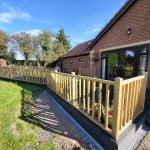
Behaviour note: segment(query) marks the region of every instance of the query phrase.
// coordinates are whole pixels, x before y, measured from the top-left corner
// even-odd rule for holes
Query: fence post
[[[122,111],[121,108],[122,92],[122,88],[123,80],[124,79],[117,77],[114,82],[114,95],[113,110],[113,121],[112,130],[112,134],[115,139],[117,139],[119,135],[120,119],[120,114],[121,114],[120,112]]]
[[[81,75],[81,68],[79,68],[79,72],[78,75]]]
[[[27,81],[27,66],[25,66],[25,81]]]
[[[55,84],[55,90],[57,94],[57,87],[58,77],[57,79],[58,75],[57,72],[59,71],[56,69],[53,71],[55,72],[54,77],[55,75],[55,82],[54,80]]]
[[[9,75],[10,79],[12,79],[11,68],[9,65]]]
[[[142,84],[143,86],[141,90],[141,96],[142,106],[142,110],[144,110],[144,106],[145,98],[147,83],[147,79],[148,73],[147,72],[143,72],[142,75],[145,77]]]
[[[76,99],[75,95],[76,89],[75,84],[76,86],[75,81],[75,72],[71,72],[71,75],[73,75],[72,78],[72,100],[74,107],[75,105],[75,99]]]

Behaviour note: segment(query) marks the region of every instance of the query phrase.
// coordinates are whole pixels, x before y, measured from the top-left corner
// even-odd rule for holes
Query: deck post
[[[76,103],[76,101],[75,103],[76,98],[75,95],[76,97],[75,91],[76,93],[76,89],[75,85],[76,87],[75,80],[75,72],[71,72],[72,78],[72,100],[74,107]]]
[[[122,88],[123,80],[124,79],[117,77],[114,82],[114,96],[113,109],[113,113],[114,111],[113,116],[113,121],[112,130],[112,134],[115,139],[117,139],[119,135],[120,119],[120,114],[121,114],[120,112],[122,111],[121,108],[122,92]]]

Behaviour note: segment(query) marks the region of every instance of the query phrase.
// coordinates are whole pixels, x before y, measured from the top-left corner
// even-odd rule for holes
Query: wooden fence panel
[[[79,68],[79,73],[78,74],[82,76],[93,77],[97,76],[96,75],[96,71],[95,67],[91,68]]]

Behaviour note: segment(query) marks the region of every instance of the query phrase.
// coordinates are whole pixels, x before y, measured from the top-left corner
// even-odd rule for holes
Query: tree
[[[7,45],[9,41],[9,37],[4,31],[0,31],[0,57],[7,58],[8,56]]]
[[[42,48],[41,48],[38,36],[32,36],[32,50],[37,61],[37,65],[40,66],[41,65],[42,57]]]
[[[9,63],[13,63],[12,64],[15,62],[17,54],[17,48],[15,44],[15,41],[11,38],[10,38],[8,47],[9,51]]]
[[[24,56],[25,60],[25,65],[26,65],[29,59],[33,54],[32,47],[32,38],[30,34],[23,32],[22,33],[18,33],[14,35],[13,34],[13,38],[16,42],[16,44],[18,44],[19,49],[23,56]]]
[[[56,56],[56,58],[58,58],[64,55],[65,53],[66,55],[66,51],[63,49],[65,49],[63,44],[59,42],[57,42],[55,40],[54,49]]]
[[[55,60],[55,54],[53,50],[53,42],[54,38],[52,33],[46,31],[42,32],[42,33],[38,35],[38,39],[41,47],[42,49],[42,54],[44,62],[44,66],[47,66],[48,63],[50,63]]]
[[[9,52],[9,59],[10,63],[14,63],[16,59],[16,55],[15,51],[11,49]]]
[[[63,28],[62,27],[59,31],[59,32],[56,36],[57,43],[62,44],[64,48],[64,52],[68,52],[69,51],[71,47],[70,40],[69,36],[66,35]]]

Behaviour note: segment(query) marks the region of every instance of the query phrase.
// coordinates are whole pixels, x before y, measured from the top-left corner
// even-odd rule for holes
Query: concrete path
[[[150,130],[147,134],[138,148],[138,150],[150,150]]]
[[[143,123],[142,128],[140,132],[133,142],[128,149],[129,150],[150,150],[150,127],[145,123]]]
[[[55,135],[59,135],[62,137],[60,138],[66,141],[68,145],[72,145],[72,147],[81,147],[84,149],[91,149],[91,148],[83,139],[81,135],[69,120],[54,104],[49,98],[46,92],[44,92],[34,101],[37,115],[36,116],[41,122],[42,120],[42,125],[46,131],[47,130],[50,133]],[[43,138],[45,138],[44,136]]]

